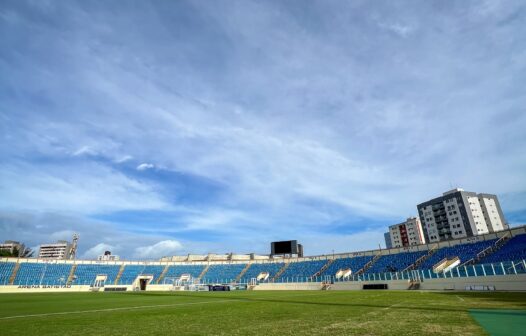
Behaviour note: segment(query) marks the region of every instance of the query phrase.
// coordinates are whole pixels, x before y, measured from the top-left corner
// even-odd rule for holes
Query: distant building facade
[[[385,232],[387,233],[384,233],[384,238],[387,250],[388,249],[394,248],[393,247],[391,241],[390,233],[389,232]]]
[[[425,244],[426,241],[421,223],[419,217],[409,217],[405,222],[389,226],[389,235],[391,248],[395,248],[406,247],[416,245]],[[387,237],[386,239],[386,245],[387,243]]]
[[[420,204],[417,207],[420,220],[422,224],[425,240],[429,243],[474,236],[483,234],[505,230],[508,226],[505,221],[503,213],[496,195],[486,194],[478,194],[474,192],[468,192],[458,188],[446,192],[441,196]]]
[[[45,259],[60,259],[58,260],[68,259],[70,254],[72,245],[66,241],[58,241],[57,243],[43,244],[40,246],[38,258]]]
[[[19,242],[17,241],[6,240],[3,244],[0,244],[0,250],[8,251],[9,253],[13,253],[15,250],[21,252],[25,249],[25,246]]]

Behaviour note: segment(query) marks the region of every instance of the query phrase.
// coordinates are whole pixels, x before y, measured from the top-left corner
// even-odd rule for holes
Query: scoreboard
[[[282,241],[272,242],[271,245],[271,254],[274,255],[291,255],[295,254],[299,256],[303,256],[303,249],[301,244],[298,244],[297,240],[291,240],[287,241]]]

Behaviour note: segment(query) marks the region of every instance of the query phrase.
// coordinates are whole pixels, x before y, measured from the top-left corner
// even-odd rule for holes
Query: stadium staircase
[[[511,237],[511,236],[510,232],[506,232],[504,236],[503,236],[499,239],[492,245],[486,248],[477,254],[476,257],[471,259],[460,265],[461,266],[465,266],[477,264],[480,260],[494,253],[499,250],[508,242]]]
[[[278,271],[272,279],[272,283],[273,282],[279,278],[286,270],[289,267],[290,263],[291,262],[285,262],[285,263],[282,268]]]
[[[354,274],[359,275],[360,275],[364,273],[375,264],[378,259],[380,259],[381,255],[380,253],[374,256],[372,260],[365,264],[363,268],[359,270]]]
[[[75,264],[73,264],[71,268],[70,272],[68,276],[66,284],[69,285],[71,285],[73,280],[73,278],[75,274],[76,268],[77,270],[77,265]]]
[[[166,275],[167,271],[168,272],[170,265],[166,265],[156,282],[156,284],[160,284],[162,280],[163,280]]]
[[[331,283],[329,282],[323,282],[322,285],[321,290],[329,290],[331,287]]]
[[[436,273],[441,273],[446,272],[451,269],[458,266],[460,262],[460,257],[456,256],[451,258],[446,257],[444,258],[433,266],[432,270]]]
[[[210,264],[207,264],[205,268],[203,270],[198,277],[198,280],[201,280],[208,271],[208,270],[210,266]]]
[[[247,264],[245,267],[236,278],[235,280],[237,284],[238,281],[239,282],[246,272],[247,272],[251,265],[252,264],[248,263]]]
[[[125,264],[122,264],[120,268],[115,279],[114,284],[115,285],[117,285],[118,284],[121,277],[123,273],[125,268]]]
[[[411,290],[416,290],[420,289],[420,281],[411,281],[408,288],[406,289]]]
[[[417,259],[414,263],[403,270],[404,272],[407,271],[418,269],[418,267],[434,254],[438,249],[438,244],[437,244],[429,250],[427,254]]]
[[[9,279],[9,285],[13,285],[18,271],[20,267],[20,263],[17,262],[14,267],[13,270],[13,271]]]
[[[329,268],[335,260],[336,259],[328,259],[328,261],[319,271],[315,273],[312,277],[315,277],[319,276]]]

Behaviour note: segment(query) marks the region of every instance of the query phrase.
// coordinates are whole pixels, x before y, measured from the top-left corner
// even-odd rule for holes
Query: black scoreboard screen
[[[273,242],[271,244],[271,254],[273,255],[288,254],[298,254],[298,245],[297,240],[293,240],[289,241],[285,241]]]

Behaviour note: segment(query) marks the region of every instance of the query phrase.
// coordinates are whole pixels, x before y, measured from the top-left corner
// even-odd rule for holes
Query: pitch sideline
[[[120,311],[141,309],[154,308],[169,307],[184,306],[201,304],[218,303],[234,301],[243,301],[238,299],[230,299],[226,300],[202,301],[197,302],[177,303],[171,304],[149,305],[141,306],[121,307],[113,308],[97,309],[78,311],[57,312],[53,313],[30,314],[26,315],[18,315],[12,316],[0,317],[0,320],[4,320],[21,318],[34,317],[56,316],[60,315],[81,314],[90,313]]]
[[[240,297],[241,298],[236,298],[224,300],[204,301],[195,302],[179,303],[170,304],[148,305],[140,306],[122,307],[77,311],[56,312],[52,313],[46,313],[34,314],[20,315],[0,317],[0,320],[5,320],[22,318],[35,317],[58,316],[63,315],[82,314],[102,312],[122,311],[131,310],[154,308],[174,307],[181,306],[187,306],[191,305],[216,303],[231,302],[251,302],[250,298]],[[299,297],[306,296],[325,295],[323,294],[312,294],[308,294],[292,295],[288,295],[276,297],[267,297],[267,299],[275,299],[285,297]],[[259,301],[266,301],[264,299]]]

